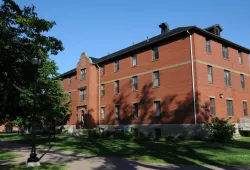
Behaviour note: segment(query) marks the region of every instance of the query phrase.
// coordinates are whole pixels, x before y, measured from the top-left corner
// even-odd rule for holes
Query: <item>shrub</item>
[[[235,132],[235,125],[229,122],[229,119],[223,119],[225,118],[220,119],[217,117],[212,117],[210,123],[206,123],[204,127],[204,129],[207,133],[208,135],[208,139],[212,141],[219,142],[230,142],[228,141],[232,140],[234,132]]]
[[[135,136],[134,132],[130,131],[124,131],[123,134],[123,139],[130,140],[134,138]]]
[[[174,137],[172,136],[168,136],[164,139],[167,141],[169,141],[174,140]]]
[[[64,135],[68,133],[68,130],[67,129],[63,129],[62,132],[63,136]]]
[[[88,130],[87,129],[83,129],[82,132],[84,136],[88,136]]]

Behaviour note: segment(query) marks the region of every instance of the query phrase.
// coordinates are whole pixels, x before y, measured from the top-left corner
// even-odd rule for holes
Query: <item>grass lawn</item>
[[[250,165],[250,137],[248,137],[237,139],[228,144],[218,143],[213,143],[202,141],[187,140],[177,141],[167,141],[163,140],[159,141],[140,141],[138,140],[130,141],[119,139],[105,139],[99,138],[99,139],[79,137],[75,137],[57,136],[57,139],[51,143],[53,147],[53,149],[66,150],[91,154],[102,156],[118,156],[130,159],[147,162],[154,163],[161,163],[184,164],[201,164],[224,165]],[[19,143],[26,143],[30,141],[30,136],[27,135],[18,139],[12,135],[2,137],[0,133],[0,140],[12,140]],[[41,147],[49,147],[50,144],[46,138],[40,136],[37,141]]]
[[[41,166],[32,168],[30,167],[29,169],[26,165],[26,163],[23,163],[19,164],[12,164],[4,165],[0,165],[0,169],[3,170],[66,170],[68,167],[66,165],[54,164],[49,164],[43,163]]]
[[[7,160],[16,158],[23,157],[23,155],[19,154],[15,154],[15,153],[3,150],[0,149],[0,161],[3,160]]]

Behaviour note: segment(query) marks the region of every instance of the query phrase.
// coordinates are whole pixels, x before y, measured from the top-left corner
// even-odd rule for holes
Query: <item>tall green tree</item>
[[[62,104],[66,97],[59,82],[56,63],[48,57],[51,55],[56,55],[64,49],[61,41],[54,37],[45,35],[44,33],[49,31],[56,23],[53,21],[48,21],[39,17],[35,11],[35,6],[27,6],[22,9],[12,0],[3,0],[0,9],[0,124],[20,118],[24,120],[30,119],[30,115],[35,112],[39,120],[47,120],[56,117],[61,116],[68,111],[68,104]],[[35,57],[42,59],[42,63],[38,69],[31,64],[31,58]],[[36,105],[33,108],[34,100],[34,83],[38,84],[37,85]],[[38,72],[36,80],[34,73]]]

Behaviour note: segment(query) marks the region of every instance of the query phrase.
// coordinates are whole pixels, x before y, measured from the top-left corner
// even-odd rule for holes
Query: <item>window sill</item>
[[[225,87],[232,88],[232,86],[230,85],[225,85]]]
[[[212,82],[208,82],[208,84],[215,84]]]
[[[155,62],[159,60],[160,59],[154,59],[156,60],[152,60],[152,62]]]
[[[114,73],[116,73],[120,71],[118,70],[119,71],[114,71]]]
[[[133,117],[132,120],[138,120],[138,117]]]
[[[211,55],[211,52],[206,52],[206,54]]]
[[[224,60],[229,61],[230,61],[229,58],[225,58],[223,57]]]
[[[121,93],[115,93],[114,95],[116,96],[120,94]]]
[[[138,90],[132,90],[132,92],[138,92]]]
[[[160,86],[154,86],[153,89],[161,88],[160,87]]]
[[[137,65],[133,66],[130,67],[132,68],[137,67]]]
[[[86,80],[84,79],[80,79],[80,81]]]

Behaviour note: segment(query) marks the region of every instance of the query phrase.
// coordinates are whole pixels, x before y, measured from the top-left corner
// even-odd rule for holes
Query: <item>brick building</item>
[[[89,56],[85,53],[82,54],[75,68],[61,75],[64,91],[70,95],[68,101],[71,105],[70,119],[67,124],[69,127],[80,128],[90,128],[99,127],[104,129],[125,128],[137,128],[141,130],[155,130],[160,131],[163,136],[173,134],[181,134],[188,135],[200,130],[200,124],[209,119],[210,114],[225,118],[232,117],[231,121],[235,123],[239,123],[240,118],[249,117],[249,113],[247,109],[250,108],[250,61],[249,56],[250,50],[237,44],[225,39],[220,36],[222,29],[219,25],[214,25],[206,29],[202,29],[195,26],[181,27],[170,30],[167,24],[163,23],[158,26],[162,29],[160,35],[147,39],[144,41],[98,59]]]

